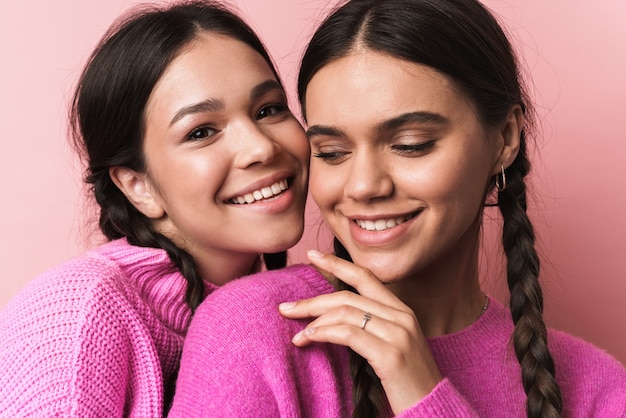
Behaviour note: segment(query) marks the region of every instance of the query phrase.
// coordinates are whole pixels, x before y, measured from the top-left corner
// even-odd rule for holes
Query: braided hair
[[[428,66],[449,76],[476,106],[480,119],[488,126],[503,122],[512,107],[518,105],[523,109],[527,123],[521,137],[519,153],[506,173],[506,187],[497,191],[498,203],[503,219],[502,243],[507,259],[507,273],[512,318],[514,323],[513,345],[522,370],[522,383],[527,396],[527,416],[533,418],[560,417],[562,408],[561,394],[555,379],[554,363],[548,349],[546,328],[543,318],[543,298],[539,282],[539,260],[535,247],[533,226],[526,212],[527,207],[525,177],[531,168],[527,156],[527,134],[532,128],[533,110],[524,87],[517,60],[510,43],[494,16],[478,0],[349,0],[330,14],[315,32],[303,56],[298,79],[298,95],[305,116],[305,95],[308,84],[317,71],[332,61],[348,54],[356,47],[369,49],[411,62]],[[389,409],[381,383],[367,362],[351,351],[351,368],[353,379],[354,417],[380,417],[388,415]],[[350,260],[349,254],[339,241],[334,239],[336,255]],[[484,198],[492,194],[495,176]]]
[[[99,228],[107,239],[111,240],[125,237],[131,245],[164,249],[187,282],[185,301],[193,312],[202,301],[205,293],[204,282],[191,255],[164,235],[156,231],[151,221],[133,206],[108,175],[110,167],[123,166],[138,172],[145,172],[146,166],[143,150],[145,107],[154,87],[169,64],[183,48],[206,31],[223,35],[244,42],[263,57],[279,82],[279,77],[264,46],[250,27],[231,11],[219,4],[209,1],[194,0],[175,3],[167,6],[143,5],[117,20],[103,37],[90,57],[81,75],[72,99],[69,115],[69,131],[74,147],[86,166],[84,181],[88,184],[99,211]],[[261,256],[268,270],[284,267],[286,263],[286,252],[265,255]],[[175,376],[165,384],[166,408],[173,395]]]
[[[111,26],[91,55],[77,85],[70,108],[70,133],[75,148],[87,165],[85,179],[99,208],[99,226],[105,237],[111,240],[125,237],[133,245],[164,249],[187,281],[186,302],[193,311],[204,298],[204,285],[191,255],[154,229],[150,220],[135,208],[113,182],[109,174],[109,167],[123,166],[139,172],[146,171],[143,147],[145,106],[155,85],[168,65],[182,49],[205,31],[221,34],[244,42],[260,54],[265,60],[278,80],[280,79],[263,45],[251,28],[231,11],[219,4],[208,1],[186,1],[163,7],[144,5],[123,16]],[[271,269],[283,267],[286,263],[286,253],[264,254],[265,265]]]

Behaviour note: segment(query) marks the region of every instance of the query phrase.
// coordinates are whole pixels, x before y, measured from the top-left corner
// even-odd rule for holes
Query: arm
[[[263,365],[264,361],[253,348],[254,342],[248,339],[249,334],[241,327],[241,322],[233,318],[233,322],[218,309],[222,301],[215,291],[197,310],[187,334],[176,386],[176,391],[169,417],[184,417],[195,416],[199,417],[242,416],[276,417],[280,415],[270,386],[264,377]]]
[[[626,417],[626,368],[610,354],[586,341],[561,331],[550,330],[548,337],[550,349],[554,356],[557,373],[557,381],[563,394],[564,415],[568,416],[605,417]]]
[[[450,417],[459,418],[480,418],[479,415],[457,390],[449,380],[443,379],[422,401],[408,408],[396,416],[396,418],[446,418]]]
[[[118,324],[108,327],[110,308],[93,305],[97,300],[104,301],[94,295],[91,280],[85,277],[68,277],[65,271],[59,270],[45,274],[22,291],[1,314],[0,325],[4,339],[0,344],[0,355],[2,371],[0,375],[0,410],[12,416],[122,416],[124,405],[125,381],[121,381],[117,374],[121,366],[110,362],[112,350],[109,338],[120,337],[116,334],[105,333],[121,329]],[[95,385],[92,376],[93,372],[102,374]]]
[[[310,297],[333,290],[324,279],[312,268],[297,267],[264,273],[231,282],[211,294],[196,311],[185,341],[173,405],[169,417],[229,417],[236,416],[333,418],[347,416],[350,402],[350,382],[347,367],[347,351],[342,347],[331,345],[314,345],[301,350],[290,343],[291,337],[306,326],[306,320],[287,320],[278,313],[277,304],[285,299]]]

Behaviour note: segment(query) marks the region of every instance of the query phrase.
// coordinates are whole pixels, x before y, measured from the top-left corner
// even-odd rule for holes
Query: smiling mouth
[[[252,192],[247,194],[230,199],[229,203],[236,204],[249,204],[260,201],[268,199],[273,198],[281,194],[288,189],[288,181],[285,179],[274,183],[271,185]]]
[[[391,218],[383,218],[375,220],[363,220],[357,219],[353,221],[361,228],[365,230],[372,231],[381,231],[389,229],[395,227],[404,223],[414,218],[420,212],[416,212],[409,215],[399,217]]]

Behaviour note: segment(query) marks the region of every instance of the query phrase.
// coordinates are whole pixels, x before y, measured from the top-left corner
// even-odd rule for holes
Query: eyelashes
[[[199,141],[207,139],[211,137],[217,133],[217,130],[207,126],[202,126],[204,127],[199,127],[191,131],[186,137],[186,141]]]
[[[260,109],[256,116],[257,120],[266,118],[278,115],[283,113],[289,110],[286,104],[280,104],[272,104],[264,107]]]
[[[408,157],[417,157],[425,154],[433,148],[437,140],[430,140],[430,141],[414,144],[396,144],[391,146],[390,150],[398,154]],[[329,164],[336,164],[353,152],[351,151],[333,151],[325,152],[319,151],[313,153],[312,156],[321,160]]]
[[[259,121],[266,119],[270,121],[280,122],[284,118],[291,113],[288,107],[285,103],[274,103],[262,106],[254,116],[254,120]],[[185,136],[185,141],[197,142],[201,141],[205,141],[211,138],[220,132],[220,129],[214,127],[209,124],[196,127]]]
[[[348,154],[347,152],[317,152],[312,154],[315,158],[321,159],[323,161],[327,163],[331,163],[336,162],[342,158],[344,156]]]
[[[410,154],[423,153],[427,151],[435,145],[435,140],[431,140],[429,141],[417,144],[397,144],[392,146],[391,148],[396,151],[402,153],[406,154]]]

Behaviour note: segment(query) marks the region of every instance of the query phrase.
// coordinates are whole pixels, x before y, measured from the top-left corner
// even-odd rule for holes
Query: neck
[[[251,274],[259,270],[260,266],[259,261],[259,255],[255,253],[230,253],[218,255],[213,254],[211,257],[203,257],[199,255],[192,254],[200,275],[205,282],[209,282],[219,286],[223,285],[234,279]]]
[[[419,272],[414,276],[388,285],[391,291],[413,310],[418,320],[421,329],[426,337],[432,337],[448,334],[462,330],[478,319],[482,312],[486,302],[485,296],[480,287],[478,268],[478,243],[479,221],[477,221],[451,251],[447,252],[425,269]]]
[[[260,269],[259,254],[255,252],[236,251],[232,251],[216,248],[196,242],[194,243],[185,239],[178,234],[173,226],[170,218],[166,216],[154,222],[154,227],[158,232],[167,237],[179,248],[183,249],[189,253],[192,257],[196,268],[203,281],[219,286],[223,285],[234,279],[253,273]]]

